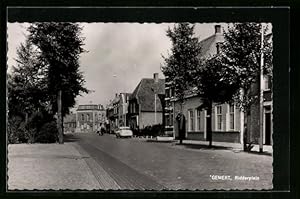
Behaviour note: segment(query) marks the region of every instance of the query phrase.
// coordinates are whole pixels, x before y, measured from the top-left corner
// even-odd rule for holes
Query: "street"
[[[111,189],[123,189],[152,190],[173,189],[171,190],[186,189],[193,190],[197,189],[202,190],[223,189],[227,190],[246,189],[272,189],[272,156],[264,155],[252,154],[223,149],[191,149],[180,146],[176,143],[168,143],[148,142],[142,138],[117,139],[114,135],[105,134],[102,136],[92,133],[79,133],[75,134],[67,134],[65,138],[65,142],[71,142],[82,155],[86,157],[91,157],[85,159],[93,174],[99,182],[106,182],[106,187],[111,187]]]

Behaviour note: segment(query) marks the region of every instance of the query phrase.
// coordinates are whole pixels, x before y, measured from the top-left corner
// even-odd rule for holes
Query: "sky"
[[[109,100],[114,99],[115,93],[126,92],[131,94],[142,78],[152,78],[154,73],[159,73],[159,78],[164,78],[160,68],[163,61],[162,55],[167,56],[171,48],[171,42],[166,35],[166,31],[169,27],[173,28],[174,24],[166,23],[157,24],[151,23],[79,23],[83,28],[82,35],[85,39],[84,42],[86,44],[82,47],[89,52],[81,54],[80,61],[80,71],[82,71],[86,81],[85,86],[90,90],[95,91],[76,98],[77,104],[101,104],[105,106],[109,103]],[[7,23],[8,31],[8,50],[7,54],[8,58],[8,72],[11,72],[11,66],[17,64],[14,60],[16,57],[16,50],[22,41],[24,43],[27,33],[26,28],[30,25],[27,23]],[[206,23],[204,24],[195,24],[195,35],[201,40],[206,38],[214,34],[214,23]],[[227,24],[217,23],[226,28]]]

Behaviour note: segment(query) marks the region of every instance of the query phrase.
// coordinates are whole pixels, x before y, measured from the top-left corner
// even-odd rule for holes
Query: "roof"
[[[119,99],[119,95],[115,96],[115,97],[112,101],[112,105],[115,104],[119,103],[120,97]]]
[[[216,54],[217,54],[217,43],[221,43],[224,42],[224,35],[221,33],[216,33],[200,41],[201,50],[200,57],[205,58],[207,58]],[[188,98],[192,96],[194,96],[198,94],[198,90],[194,87],[190,87],[192,88],[186,90],[184,93],[185,97]],[[175,99],[173,100],[177,100],[179,99]]]
[[[202,57],[206,57],[211,56],[217,53],[217,49],[216,44],[220,42],[224,42],[224,38],[223,34],[214,34],[209,37],[201,41],[200,40],[201,52],[200,56]]]
[[[149,111],[151,112],[155,110],[155,95],[154,91],[157,87],[157,94],[165,94],[165,79],[158,79],[158,83],[154,83],[154,79],[150,78],[143,78],[133,92],[130,97],[130,100],[135,99],[136,99],[141,106],[141,111]],[[157,111],[162,111],[162,106],[160,101],[158,97],[156,103],[157,107]]]
[[[88,110],[104,110],[104,109],[103,105],[99,104],[100,105],[94,104],[87,104],[85,105],[80,105],[78,106],[77,111]]]

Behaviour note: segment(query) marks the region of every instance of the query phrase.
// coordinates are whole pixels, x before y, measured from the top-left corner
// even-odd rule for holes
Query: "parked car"
[[[133,133],[131,129],[129,128],[131,127],[120,127],[116,132],[116,136],[117,138],[122,137],[132,137],[133,135]]]

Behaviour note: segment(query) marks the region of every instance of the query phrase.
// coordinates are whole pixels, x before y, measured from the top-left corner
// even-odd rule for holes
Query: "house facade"
[[[76,111],[76,132],[96,132],[97,130],[100,126],[105,124],[106,120],[106,112],[104,108],[101,104],[97,105],[98,104],[90,104],[86,105],[79,105]]]
[[[212,120],[212,133],[213,141],[225,142],[240,143],[242,142],[241,129],[241,113],[240,109],[233,104],[218,104],[214,103],[213,105],[211,118]],[[185,117],[186,121],[186,131],[185,137],[188,139],[197,140],[201,140],[205,141],[207,137],[207,126],[206,120],[208,116],[206,110],[203,110],[201,106],[202,102],[201,98],[195,95],[186,98],[184,103],[182,104],[178,101],[174,99],[174,113],[175,117],[173,122],[174,126],[174,139],[178,138],[179,134],[178,128],[179,124],[176,117],[181,110]]]
[[[115,132],[119,127],[119,105],[120,99],[118,94],[116,92],[114,99],[110,101],[110,102],[107,107],[106,111],[107,115],[109,129],[108,130],[109,133],[115,133]]]
[[[182,104],[174,97],[175,93],[171,87],[172,81],[167,76],[165,86],[166,90],[165,101],[166,101],[165,114],[165,127],[166,133],[172,134],[176,139],[179,135],[178,126],[179,124],[176,117],[180,111],[184,114],[186,123],[186,139],[202,140],[206,140],[207,136],[206,118],[209,117],[205,110],[201,110],[202,100],[193,90],[187,91],[186,97],[184,103]],[[234,104],[218,104],[214,103],[213,105],[211,118],[212,120],[212,137],[213,141],[243,143],[244,127],[245,120],[244,113]],[[272,143],[272,125],[272,84],[271,77],[265,75],[263,85],[264,89],[263,94],[264,99],[263,104],[263,124],[264,128],[263,133],[263,143],[267,145]],[[247,135],[248,142],[258,143],[260,136],[260,130],[259,126],[260,122],[260,103],[258,101],[252,105],[249,117],[247,117]],[[200,43],[202,50],[201,57],[208,57],[217,53],[219,53],[220,44],[225,40],[221,31],[221,26],[216,25],[214,34],[206,39],[202,40]],[[260,92],[259,84],[254,84],[252,88],[253,92]]]
[[[130,93],[120,93],[119,96],[118,111],[118,115],[119,127],[124,126],[128,126],[128,109]]]
[[[119,94],[115,94],[115,98],[109,103],[106,110],[109,127],[108,129],[109,133],[114,133],[119,127],[128,126],[128,108],[130,93],[121,93]]]
[[[128,115],[128,123],[131,129],[138,131],[146,127],[146,126],[150,126],[158,124],[163,124],[163,106],[161,100],[162,96],[164,96],[165,90],[165,80],[158,77],[158,73],[154,73],[153,79],[149,78],[143,78],[134,90],[129,98]]]

